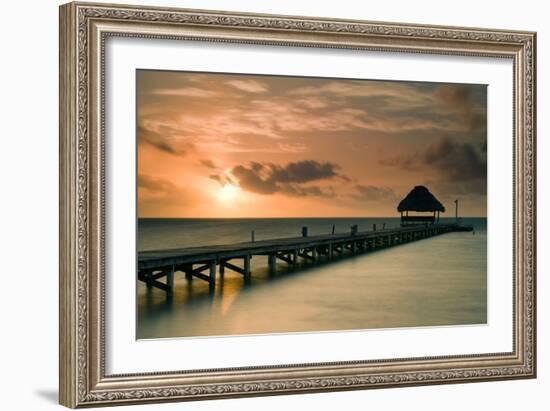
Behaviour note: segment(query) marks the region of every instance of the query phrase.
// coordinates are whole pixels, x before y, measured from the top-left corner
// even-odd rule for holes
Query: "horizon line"
[[[319,219],[321,218],[326,219],[333,218],[337,219],[364,218],[393,218],[400,219],[400,216],[339,216],[313,217],[309,216],[287,217],[278,216],[274,217],[195,217],[155,216],[139,217],[138,215],[137,219]],[[460,216],[457,218],[487,218],[487,216]],[[454,215],[447,217],[440,217],[440,219],[455,219]]]

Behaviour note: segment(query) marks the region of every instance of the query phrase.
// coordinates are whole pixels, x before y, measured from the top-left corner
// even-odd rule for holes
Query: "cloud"
[[[259,81],[255,80],[247,79],[249,80],[231,80],[226,82],[226,84],[231,86],[241,91],[244,91],[250,93],[260,93],[267,92],[269,89],[267,85]]]
[[[193,139],[197,149],[207,152],[273,152],[278,151],[305,152],[312,146],[311,138],[303,138],[307,134],[348,136],[354,133],[363,133],[366,137],[377,134],[392,135],[398,138],[409,136],[413,133],[432,134],[467,132],[475,121],[483,123],[483,110],[479,111],[479,95],[484,95],[478,88],[467,92],[454,90],[460,86],[419,85],[382,82],[337,81],[319,82],[314,86],[295,87],[269,92],[269,88],[275,90],[277,84],[270,79],[260,80],[224,76],[217,80],[212,78],[200,88],[196,85],[170,88],[157,88],[154,93],[166,95],[184,95],[188,98],[180,103],[159,98],[148,104],[148,110],[155,111],[157,118],[147,112],[150,123],[160,116],[171,121],[173,127]],[[469,97],[475,103],[466,122],[462,108]],[[213,89],[218,93],[214,98],[202,98],[212,97]],[[241,98],[247,94],[256,98]],[[157,132],[159,127],[149,127]],[[309,84],[301,80],[297,84]]]
[[[139,174],[138,177],[138,191],[141,190],[147,191],[148,194],[153,195],[161,195],[175,191],[177,189],[175,185],[167,180],[162,179],[154,177],[149,175]]]
[[[476,146],[469,143],[458,143],[448,138],[443,138],[428,146],[424,151],[420,151],[409,155],[403,155],[385,159],[382,159],[378,162],[383,165],[397,167],[409,171],[416,171],[428,167],[436,171],[446,180],[468,180],[473,179],[486,178],[486,165],[485,151],[482,146],[480,150],[476,150]]]
[[[236,185],[235,181],[226,173],[222,174],[217,174],[213,173],[208,176],[208,177],[213,180],[218,182],[222,187],[226,185],[227,184]]]
[[[309,96],[298,100],[296,101],[298,104],[303,106],[309,109],[322,109],[330,106],[329,102],[325,99],[320,97],[313,96]]]
[[[435,178],[424,182],[427,186],[435,186],[439,192],[445,195],[485,195],[487,186],[487,169],[486,152],[482,146],[466,143],[459,143],[447,138],[443,138],[430,145],[424,150],[408,155],[400,156],[380,161],[384,165],[398,168],[408,171],[430,171],[435,174]]]
[[[408,171],[417,171],[420,167],[417,157],[413,155],[400,155],[389,158],[380,159],[378,163],[385,166],[396,167]]]
[[[441,102],[459,114],[465,121],[470,131],[481,130],[485,130],[487,120],[485,92],[482,101],[475,95],[474,90],[479,90],[479,85],[475,89],[471,86],[444,85],[440,85],[434,92],[435,97]]]
[[[196,87],[184,87],[180,88],[166,88],[156,89],[151,92],[155,95],[168,96],[192,97],[201,98],[210,98],[215,97],[219,94],[213,91]]]
[[[438,142],[429,146],[423,155],[423,161],[427,164],[438,170],[448,180],[469,180],[473,179],[486,178],[486,162],[474,147],[473,145],[466,143],[457,143],[449,139],[443,139]]]
[[[259,194],[272,194],[280,191],[280,187],[278,187],[276,181],[272,179],[269,171],[267,167],[259,163],[251,163],[249,167],[240,165],[236,166],[232,169],[232,173],[237,180],[240,187],[245,190]],[[267,174],[266,176],[262,176],[262,174]]]
[[[283,142],[278,142],[278,143],[275,147],[277,148],[272,151],[278,152],[293,153],[302,153],[308,151],[309,151],[309,149],[307,145],[303,143],[297,142],[291,142],[287,143]]]
[[[194,146],[192,143],[177,137],[177,133],[175,130],[165,127],[163,128],[164,134],[150,129],[142,125],[138,126],[137,138],[139,143],[145,143],[150,145],[163,152],[174,155],[182,156],[193,150]]]
[[[331,178],[339,176],[338,169],[339,167],[335,164],[326,162],[322,163],[312,160],[304,160],[306,161],[292,162],[283,167],[275,165],[271,165],[272,172],[271,177],[278,182],[287,183],[302,183],[317,180]]]
[[[364,85],[358,82],[344,81],[329,81],[317,86],[305,86],[294,89],[289,94],[293,95],[308,96],[324,95],[329,94],[361,96],[371,92],[369,92],[369,87],[364,87]]]
[[[360,113],[356,111],[347,113],[353,118],[345,123],[357,128],[393,133],[425,130],[458,131],[483,131],[486,126],[486,93],[483,86],[477,85],[419,83],[359,81],[353,80],[338,81],[326,81],[317,85],[298,87],[290,91],[288,95],[297,97],[296,103],[308,104],[308,99],[312,99],[313,106],[308,108],[316,107],[316,99],[321,99],[322,103],[328,104],[325,114],[327,119],[338,113],[342,115],[341,107],[367,108]]]
[[[201,159],[200,162],[200,164],[210,169],[217,169],[217,167],[215,163],[212,160],[208,159]]]
[[[421,83],[375,81],[348,80],[335,80],[331,81],[324,81],[314,86],[302,86],[294,89],[288,94],[303,97],[322,97],[329,98],[331,102],[336,98],[369,98],[385,105],[390,105],[394,103],[405,103],[408,107],[415,106],[421,106],[433,102],[433,98],[430,94],[430,89],[425,89],[418,85]]]
[[[332,198],[336,197],[336,193],[335,193],[333,188],[329,187],[324,189],[318,186],[303,186],[296,184],[285,184],[281,186],[281,192],[285,194],[290,196],[301,197],[311,196],[328,198]]]
[[[324,189],[317,185],[304,185],[316,181],[324,181],[337,178],[349,180],[347,177],[339,173],[339,166],[335,164],[326,162],[322,163],[312,160],[303,160],[305,161],[291,162],[284,166],[277,165],[270,163],[264,164],[257,162],[251,162],[248,166],[238,165],[232,168],[231,173],[241,188],[247,191],[263,195],[280,193],[292,196],[311,196],[334,197],[334,191],[330,187]],[[222,177],[218,175],[215,179],[219,181]]]
[[[352,196],[356,199],[362,201],[375,201],[396,200],[397,196],[394,191],[394,190],[388,187],[379,187],[371,185],[361,185],[359,184],[355,186],[356,192]]]

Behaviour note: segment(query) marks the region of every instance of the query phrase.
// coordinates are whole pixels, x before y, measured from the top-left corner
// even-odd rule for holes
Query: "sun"
[[[227,183],[222,186],[218,193],[217,196],[220,201],[225,202],[231,201],[237,197],[239,189],[234,185]]]

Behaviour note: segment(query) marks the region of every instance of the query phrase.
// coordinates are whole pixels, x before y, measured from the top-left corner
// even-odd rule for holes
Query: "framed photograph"
[[[83,3],[70,3],[60,7],[60,404],[71,407],[191,400],[527,378],[536,377],[535,196],[535,32],[494,30]]]

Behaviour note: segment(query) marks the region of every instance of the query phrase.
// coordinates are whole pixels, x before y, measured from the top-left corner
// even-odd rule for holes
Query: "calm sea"
[[[241,275],[227,269],[223,283],[219,280],[214,292],[210,293],[207,282],[195,279],[190,284],[182,273],[176,273],[174,297],[168,301],[163,291],[156,289],[148,290],[144,283],[138,282],[138,338],[154,338],[253,334],[450,325],[483,324],[487,322],[487,239],[485,218],[464,218],[463,222],[474,226],[475,232],[451,233],[367,254],[314,265],[304,263],[299,269],[289,270],[284,263],[278,263],[276,276],[270,277],[267,271],[267,257],[257,256],[252,259],[252,282],[245,286]],[[250,241],[252,230],[256,240],[301,236],[301,226],[307,226],[310,235],[329,234],[334,224],[337,232],[348,232],[351,225],[357,224],[360,231],[372,230],[372,225],[389,228],[399,226],[399,218],[295,218],[289,219],[140,219],[138,223],[138,250],[147,250],[236,243]]]

